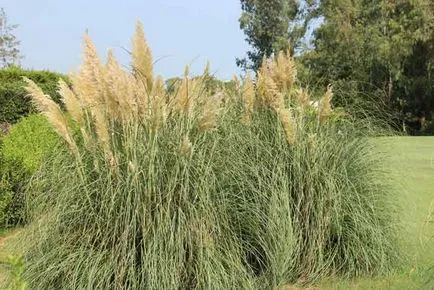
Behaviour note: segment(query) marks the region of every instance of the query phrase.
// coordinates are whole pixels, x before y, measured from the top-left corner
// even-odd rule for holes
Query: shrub
[[[0,224],[4,224],[4,222],[6,218],[5,212],[7,207],[10,202],[12,196],[12,192],[11,192],[9,183],[8,182],[7,183],[5,178],[3,178],[3,173],[5,166],[4,158],[2,152],[3,143],[2,136],[0,136],[0,177],[2,177],[0,180]]]
[[[81,132],[74,135],[62,110],[31,81],[27,79],[27,89],[68,146],[49,161],[31,182],[28,189],[33,223],[28,229],[25,243],[27,265],[23,275],[31,289],[76,289],[87,288],[120,289],[260,289],[276,288],[290,282],[308,282],[330,273],[348,276],[389,272],[395,262],[393,217],[381,169],[370,143],[358,126],[349,122],[335,122],[330,104],[332,94],[331,89],[322,97],[317,108],[313,108],[306,90],[297,89],[292,57],[284,53],[264,62],[255,83],[248,77],[228,95],[218,92],[212,96],[205,87],[206,77],[190,79],[187,72],[170,94],[166,92],[162,81],[153,77],[151,55],[139,24],[133,41],[131,74],[124,71],[110,53],[106,65],[101,64],[90,39],[85,37],[85,63],[72,80],[73,90],[61,82],[60,89],[68,112]]]
[[[24,209],[24,201],[23,190],[25,185],[32,174],[39,168],[42,163],[44,158],[57,146],[59,139],[49,123],[42,115],[31,115],[22,119],[12,127],[8,135],[4,137],[0,160],[0,175],[1,179],[0,192],[1,200],[0,217],[0,224],[3,226],[10,226],[24,221],[25,214]]]
[[[24,181],[28,179],[28,174],[23,169],[21,163],[14,160],[10,160],[6,161],[2,156],[0,163],[0,202],[0,227],[3,228],[16,225],[22,222],[24,217],[24,201],[22,193]]]
[[[26,70],[13,66],[0,70],[0,123],[16,123],[21,117],[26,116],[30,113],[34,113],[36,109],[32,105],[23,87],[24,85],[23,76],[31,79],[39,85],[45,93],[51,96],[56,102],[60,103],[60,96],[57,92],[57,83],[60,77],[66,81],[67,81],[67,77],[53,72],[45,71],[40,71]]]

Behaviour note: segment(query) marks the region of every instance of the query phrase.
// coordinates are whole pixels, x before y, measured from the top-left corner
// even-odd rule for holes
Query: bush
[[[3,176],[3,172],[5,168],[5,164],[4,159],[2,152],[3,142],[1,135],[0,138],[0,178],[1,176],[0,183],[0,224],[4,224],[4,222],[6,218],[6,213],[5,215],[6,209],[7,207],[10,202],[12,195],[9,184]]]
[[[86,37],[85,63],[73,82],[74,92],[61,85],[66,107],[81,132],[74,136],[64,113],[29,80],[27,88],[70,149],[58,152],[31,182],[28,190],[33,223],[28,230],[25,242],[27,266],[23,274],[31,289],[78,289],[91,288],[114,289],[274,289],[290,282],[309,282],[327,274],[352,275],[387,273],[398,259],[394,249],[394,218],[379,161],[360,127],[350,122],[334,121],[334,112],[330,106],[332,92],[328,91],[321,99],[317,108],[313,107],[306,91],[296,88],[292,58],[282,53],[262,66],[255,84],[246,76],[242,86],[234,89],[239,95],[207,94],[206,77],[191,79],[186,74],[170,94],[165,93],[164,84],[152,77],[152,60],[142,32],[139,28],[133,42],[133,74],[128,74],[109,54],[107,66],[100,65],[93,43]]]
[[[0,198],[1,202],[0,215],[0,225],[5,226],[15,225],[24,221],[25,215],[23,189],[29,178],[41,165],[45,157],[57,146],[59,139],[51,126],[43,116],[39,115],[31,115],[22,119],[12,127],[9,133],[3,140],[3,145],[0,152],[0,175],[1,179],[0,190]]]
[[[41,71],[25,70],[14,66],[0,70],[0,123],[16,123],[20,118],[36,111],[24,89],[24,82],[22,78],[24,76],[36,82],[46,94],[50,95],[57,103],[61,104],[60,96],[57,92],[57,87],[59,78],[66,80],[66,76],[52,72],[46,71]]]

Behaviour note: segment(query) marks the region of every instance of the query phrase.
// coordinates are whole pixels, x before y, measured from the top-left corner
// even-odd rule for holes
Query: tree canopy
[[[18,46],[20,45],[20,41],[18,41],[16,37],[12,31],[18,27],[18,25],[10,25],[8,22],[8,18],[6,13],[4,9],[0,7],[0,68],[18,64],[18,62],[22,57],[20,53]]]
[[[324,91],[330,83],[335,91],[334,105],[359,107],[363,106],[374,111],[374,107],[391,114],[391,122],[398,123],[404,129],[410,126],[414,132],[427,130],[433,125],[434,105],[434,81],[432,77],[434,70],[434,3],[430,0],[333,0],[311,1],[249,1],[241,0],[243,13],[239,21],[253,50],[246,53],[252,64],[250,68],[256,69],[263,55],[268,56],[281,49],[285,41],[300,51],[298,60],[304,71],[305,81]],[[301,45],[306,38],[307,25],[315,18],[322,21],[313,31],[311,44],[309,49]]]
[[[264,56],[268,57],[277,51],[284,50],[290,47],[293,51],[301,46],[303,37],[306,32],[307,26],[309,22],[315,14],[315,4],[318,2],[314,0],[305,1],[285,0],[270,0],[266,1],[258,0],[241,0],[242,13],[239,21],[240,27],[244,32],[246,36],[246,40],[252,48],[247,53],[247,57],[237,59],[237,65],[245,69],[249,69],[258,70]]]

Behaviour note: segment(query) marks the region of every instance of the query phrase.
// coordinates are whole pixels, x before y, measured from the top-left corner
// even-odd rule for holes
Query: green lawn
[[[390,137],[377,139],[379,149],[387,155],[387,167],[391,172],[391,182],[395,185],[396,199],[401,208],[400,212],[402,231],[399,250],[407,256],[407,262],[404,268],[397,273],[389,277],[356,279],[350,280],[329,279],[320,283],[315,289],[434,289],[434,282],[427,282],[430,272],[434,280],[434,270],[429,272],[430,267],[434,267],[434,137]],[[16,230],[11,232],[0,232],[0,260],[4,260],[9,254],[16,252],[14,246],[19,238]],[[0,268],[0,281],[6,274],[1,272],[5,268]],[[4,240],[4,236],[9,237]]]
[[[387,167],[390,171],[396,194],[396,200],[400,207],[400,214],[402,229],[400,242],[401,252],[406,254],[408,261],[403,270],[390,277],[370,279],[365,278],[346,281],[332,279],[321,283],[320,289],[434,289],[434,281],[427,282],[430,275],[434,280],[434,271],[428,271],[434,264],[434,137],[389,137],[377,139],[381,152],[387,155],[388,162]]]

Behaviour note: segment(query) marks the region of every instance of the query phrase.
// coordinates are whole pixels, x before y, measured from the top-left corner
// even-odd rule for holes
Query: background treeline
[[[430,0],[379,0],[367,1],[353,0],[293,1],[271,0],[267,1],[251,0],[241,0],[243,12],[240,18],[240,26],[252,48],[247,54],[246,58],[236,60],[241,67],[256,71],[262,59],[289,45],[298,57],[300,78],[314,91],[324,91],[330,83],[335,91],[334,105],[362,109],[366,113],[385,116],[397,129],[413,134],[434,134],[434,82],[433,78],[434,66],[434,2]]]
[[[277,51],[290,47],[296,58],[300,81],[307,85],[312,93],[318,96],[325,92],[328,85],[332,85],[335,94],[333,102],[335,106],[342,106],[349,110],[359,111],[384,118],[398,130],[413,134],[434,134],[434,83],[433,79],[434,65],[434,2],[427,0],[375,0],[371,1],[339,0],[313,0],[295,1],[273,0],[241,0],[242,12],[240,19],[240,28],[245,32],[247,42],[252,46],[245,58],[237,59],[237,64],[244,69],[257,71],[264,56],[269,57]],[[46,93],[56,98],[56,82],[61,75],[48,72],[23,71],[13,66],[0,71],[0,125],[3,129],[34,110],[23,92],[21,76],[26,76],[38,83]],[[232,82],[223,82],[214,78],[207,83],[211,92],[220,87],[234,86]],[[166,85],[169,90],[179,77],[167,80]],[[13,35],[10,31],[2,39],[10,40]],[[3,66],[10,64],[15,62],[5,62]]]

